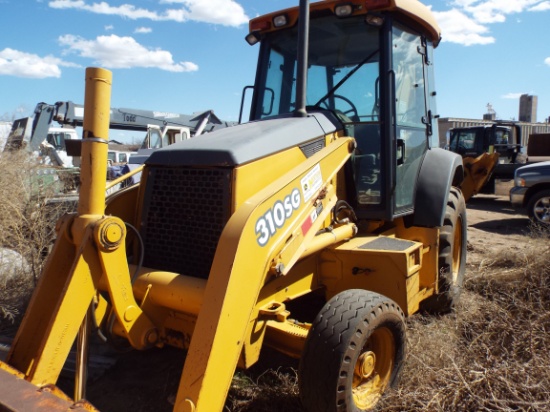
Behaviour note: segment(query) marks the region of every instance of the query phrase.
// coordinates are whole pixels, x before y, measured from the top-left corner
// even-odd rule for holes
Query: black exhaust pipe
[[[296,106],[294,114],[295,117],[307,117],[306,104],[307,76],[308,64],[309,34],[309,0],[300,0],[299,21],[298,44],[297,59],[298,63],[297,72],[296,95]]]

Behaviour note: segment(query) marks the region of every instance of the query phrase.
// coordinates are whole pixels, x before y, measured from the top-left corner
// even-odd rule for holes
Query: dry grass
[[[500,253],[474,271],[470,270],[463,295],[455,313],[441,317],[417,314],[408,320],[408,354],[399,388],[387,395],[378,407],[378,411],[550,411],[550,249],[547,239],[548,233],[540,232],[531,242],[528,254]],[[264,369],[263,374],[253,370],[235,378],[225,410],[234,412],[253,411],[271,412],[284,411],[302,411],[297,393],[295,368],[282,369]]]
[[[0,229],[0,334],[10,334],[16,328],[43,267],[45,255],[55,236],[54,228],[57,218],[66,210],[66,206],[46,205],[46,200],[52,196],[52,187],[44,182],[48,179],[37,178],[42,171],[39,165],[24,152],[1,153],[0,158]]]
[[[441,318],[417,316],[409,320],[409,354],[399,390],[388,395],[379,410],[393,411],[550,411],[550,264],[549,260],[550,250],[546,239],[531,239],[532,245],[528,254],[500,253],[467,279],[463,296],[457,310],[453,315]]]

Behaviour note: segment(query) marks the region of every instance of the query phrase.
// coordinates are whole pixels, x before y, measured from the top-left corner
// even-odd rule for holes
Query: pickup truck
[[[540,224],[550,227],[550,161],[530,164],[516,169],[514,177],[514,186],[510,191],[510,201],[515,208],[526,210],[527,214],[533,223]]]

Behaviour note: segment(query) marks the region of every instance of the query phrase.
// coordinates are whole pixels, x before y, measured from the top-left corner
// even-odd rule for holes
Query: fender
[[[446,203],[451,186],[461,187],[464,177],[464,169],[461,157],[455,153],[439,148],[435,148],[427,151],[420,170],[418,179],[413,220],[412,224],[415,226],[430,227],[438,227],[443,225]]]

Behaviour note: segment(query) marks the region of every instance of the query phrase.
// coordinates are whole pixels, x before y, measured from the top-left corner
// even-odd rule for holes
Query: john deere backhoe
[[[466,251],[466,216],[464,200],[458,187],[464,177],[461,157],[438,147],[432,53],[441,36],[430,10],[415,0],[330,0],[311,3],[301,0],[300,6],[252,19],[247,41],[261,47],[249,122],[155,151],[145,164],[140,183],[104,198],[111,73],[100,68],[86,70],[86,98],[79,212],[65,217],[58,223],[58,238],[0,376],[0,400],[19,412],[51,402],[44,410],[93,409],[84,401],[86,350],[89,333],[98,327],[104,335],[123,338],[136,350],[171,344],[187,351],[174,411],[221,411],[236,368],[248,368],[257,361],[265,344],[299,360],[299,386],[304,408],[309,411],[364,411],[374,407],[386,389],[396,385],[405,357],[405,318],[422,308],[442,312],[450,310],[458,295],[464,278]],[[74,341],[79,353],[74,399],[65,398],[53,388]]]

